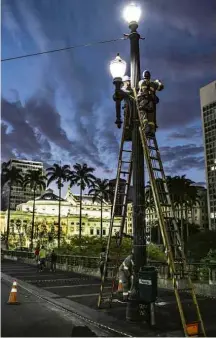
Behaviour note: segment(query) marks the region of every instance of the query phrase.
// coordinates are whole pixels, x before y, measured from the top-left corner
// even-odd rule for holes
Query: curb
[[[53,305],[61,308],[69,312],[76,317],[89,325],[93,327],[95,326],[99,328],[102,332],[106,331],[110,333],[107,336],[117,337],[115,336],[137,337],[141,334],[145,337],[167,337],[171,336],[180,337],[182,336],[182,332],[178,330],[171,332],[158,332],[151,328],[149,328],[147,324],[143,323],[147,327],[143,327],[139,332],[139,335],[137,331],[138,327],[132,327],[131,323],[121,320],[115,318],[103,312],[98,311],[81,304],[60,296],[61,297],[56,298],[56,294],[50,292],[21,280],[16,279],[18,286],[22,288],[34,296],[44,300]],[[2,279],[8,282],[13,282],[15,278],[8,275],[2,272],[1,277]],[[112,333],[115,332],[115,335]]]
[[[45,300],[51,304],[60,307],[69,312],[73,315],[77,317],[81,320],[88,323],[90,325],[98,327],[102,331],[107,333],[109,332],[108,336],[114,336],[109,331],[115,332],[115,336],[121,336],[132,337],[131,335],[122,331],[122,327],[124,327],[125,323],[115,319],[115,318],[106,315],[88,307],[65,298],[56,299],[56,294],[52,293],[48,291],[29,284],[21,280],[16,279],[18,286],[22,288],[31,294],[41,299]],[[8,275],[4,273],[1,274],[1,279],[8,282],[13,282],[15,278]],[[153,336],[148,334],[147,336]]]

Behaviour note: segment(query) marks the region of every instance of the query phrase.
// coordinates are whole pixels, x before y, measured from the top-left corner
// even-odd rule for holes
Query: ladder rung
[[[148,149],[153,150],[157,150],[159,149],[151,146],[148,146]]]
[[[123,161],[122,159],[122,163],[131,163],[131,161]]]
[[[177,286],[177,290],[181,292],[183,292],[192,291],[192,288],[178,288]]]
[[[124,149],[121,151],[126,152],[132,153],[131,152],[133,151],[129,150],[124,150]]]
[[[129,175],[131,173],[124,171],[120,171],[121,174],[125,174]]]
[[[150,157],[151,160],[155,160],[159,161],[159,158],[155,157]]]
[[[154,170],[152,171],[157,171],[162,172],[163,170],[159,168],[153,168],[155,167],[151,168]]]

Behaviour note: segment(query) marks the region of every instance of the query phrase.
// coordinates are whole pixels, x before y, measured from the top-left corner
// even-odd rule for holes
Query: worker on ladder
[[[133,250],[130,255],[127,257],[126,258],[120,266],[119,269],[119,291],[121,291],[121,286],[123,289],[123,300],[127,302],[130,291],[133,277],[134,258],[133,260]]]
[[[133,91],[131,87],[131,81],[130,77],[126,75],[122,78],[122,82],[123,84],[121,88],[122,91],[127,94],[125,97],[124,101],[125,103],[123,109],[124,107],[124,117],[126,120],[126,140],[130,141],[131,139],[131,129],[130,131],[131,123],[131,110],[132,112],[131,102],[133,95]]]
[[[158,80],[151,80],[151,73],[147,70],[146,69],[143,73],[143,80],[139,81],[139,91],[137,97],[138,101],[138,105],[143,122],[146,124],[146,133],[151,135],[154,136],[157,127],[156,120],[156,105],[159,101],[159,99],[156,95],[156,91],[161,91],[164,87],[162,83]]]

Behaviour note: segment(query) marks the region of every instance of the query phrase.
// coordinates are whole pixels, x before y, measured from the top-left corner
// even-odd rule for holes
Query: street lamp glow
[[[118,78],[122,78],[125,74],[126,70],[126,66],[127,66],[125,61],[121,59],[120,55],[118,53],[115,59],[110,62],[110,71],[113,78],[113,79]]]
[[[137,5],[134,3],[132,3],[125,7],[125,8],[123,12],[123,16],[126,21],[130,24],[131,22],[135,22],[138,23],[141,16],[141,8]]]

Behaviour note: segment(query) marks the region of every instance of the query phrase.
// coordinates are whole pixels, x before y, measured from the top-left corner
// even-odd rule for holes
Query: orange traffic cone
[[[17,283],[18,282],[14,281],[12,287],[9,297],[7,304],[11,305],[15,305],[20,304],[17,300]]]
[[[119,280],[118,288],[118,292],[123,292],[123,284],[121,280]]]

